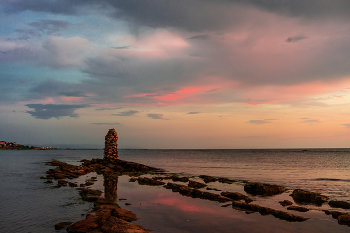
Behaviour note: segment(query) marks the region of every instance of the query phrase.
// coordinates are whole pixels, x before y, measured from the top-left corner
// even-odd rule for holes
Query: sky
[[[346,0],[130,0],[0,0],[0,140],[32,145],[81,148],[104,148],[104,137],[110,128],[115,128],[119,137],[119,148],[199,149],[288,148],[350,148],[350,1]]]

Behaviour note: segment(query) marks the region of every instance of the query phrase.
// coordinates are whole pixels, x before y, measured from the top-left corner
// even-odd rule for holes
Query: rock
[[[61,223],[57,223],[55,226],[55,230],[59,230],[64,228],[72,224],[74,222],[59,222]]]
[[[307,219],[301,216],[294,215],[287,212],[277,210],[271,209],[273,208],[264,207],[254,204],[250,204],[238,201],[233,201],[232,203],[232,207],[235,208],[237,208],[241,210],[258,212],[262,215],[267,215],[271,214],[275,217],[284,220],[294,222],[299,221],[303,221],[307,220]]]
[[[68,182],[68,185],[71,187],[77,187],[78,185],[76,183]]]
[[[345,201],[329,201],[329,206],[336,208],[350,209],[350,203]]]
[[[221,192],[221,195],[229,198],[236,201],[241,200],[245,200],[246,203],[249,203],[253,201],[254,200],[249,197],[243,194],[236,192]]]
[[[221,195],[208,192],[201,191],[197,189],[188,187],[188,186],[172,183],[167,183],[164,187],[168,189],[172,189],[173,192],[179,192],[181,195],[196,198],[204,199],[213,201],[224,202],[232,201],[232,199],[222,196]]]
[[[220,183],[224,183],[233,184],[231,183],[235,182],[235,180],[231,180],[227,178],[218,178],[218,180]]]
[[[65,176],[61,173],[54,173],[54,178],[57,179],[65,179]]]
[[[82,196],[82,198],[83,200],[88,201],[96,201],[102,193],[102,191],[96,190],[85,188],[83,189],[78,193]]]
[[[343,214],[345,215],[340,215],[338,218],[338,223],[343,225],[347,225],[350,226],[350,215],[348,214]]]
[[[341,212],[337,211],[331,211],[331,214],[334,219],[338,219],[339,216],[346,214],[346,213]]]
[[[327,201],[328,197],[320,194],[303,190],[299,189],[297,189],[293,191],[293,193],[289,196],[292,196],[294,200],[295,201],[301,203],[311,203],[320,204]]]
[[[60,179],[59,181],[58,179],[58,185],[62,186],[66,186],[68,182],[68,181]]]
[[[97,221],[98,217],[96,216],[94,217],[92,217],[84,219],[74,223],[70,226],[67,229],[69,233],[83,233],[92,231],[98,228],[99,226],[97,223]]]
[[[156,180],[145,177],[141,178],[140,176],[137,180],[140,185],[148,185],[155,186],[164,185],[165,183],[161,181]]]
[[[304,207],[296,206],[290,206],[286,209],[289,210],[293,210],[301,212],[305,212],[309,211],[309,209]]]
[[[197,189],[202,188],[207,186],[208,185],[199,182],[193,181],[190,180],[188,186],[189,187],[196,188]]]
[[[244,189],[247,193],[255,195],[274,195],[282,193],[285,191],[285,188],[281,186],[268,184],[255,182],[249,182],[245,184]]]
[[[117,142],[118,138],[117,133],[114,128],[113,129],[109,129],[109,130],[105,137],[105,143],[104,154],[104,158],[115,159],[119,158],[118,157],[118,146]]]
[[[216,182],[218,180],[214,177],[213,177],[205,175],[201,175],[198,177],[202,178],[205,183],[214,182]]]
[[[331,213],[331,211],[327,210],[322,210],[324,211],[326,215],[330,215]]]
[[[278,202],[283,206],[285,206],[283,207],[291,205],[294,203],[288,200],[285,200],[283,201]]]
[[[137,180],[137,178],[133,177],[134,178],[130,178],[129,181],[130,182],[136,182]]]
[[[94,184],[93,182],[87,181],[85,182],[85,186],[90,186]]]
[[[184,182],[189,182],[189,178],[187,177],[180,177],[173,175],[169,177],[175,182],[177,181]]]

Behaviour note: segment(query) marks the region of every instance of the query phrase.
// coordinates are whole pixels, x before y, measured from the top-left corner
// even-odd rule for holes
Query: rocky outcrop
[[[290,206],[286,209],[288,210],[292,210],[301,212],[305,212],[309,211],[309,209],[304,207],[298,206]]]
[[[279,194],[284,192],[285,190],[285,188],[281,186],[268,184],[255,182],[249,182],[245,184],[244,189],[247,193],[254,195],[266,195],[266,196]]]
[[[131,212],[121,208],[115,204],[109,204],[110,202],[101,198],[95,202],[95,207],[94,211],[89,212],[84,220],[79,221],[75,223],[68,227],[68,232],[71,233],[96,232],[117,232],[140,233],[149,233],[150,231],[140,226],[131,223],[131,221],[137,220],[137,216]]]
[[[249,197],[243,194],[236,192],[221,192],[221,195],[229,198],[236,201],[243,200],[247,203],[249,203],[253,201],[254,200]]]
[[[350,226],[350,214],[348,213],[341,212],[337,211],[333,211],[325,210],[323,211],[328,215],[332,215],[333,218],[338,220],[338,223],[342,225],[346,225]]]
[[[295,189],[291,195],[295,202],[303,203],[320,204],[327,201],[328,197],[314,192],[311,192],[299,189]]]
[[[307,219],[301,216],[294,215],[287,212],[273,209],[272,208],[264,207],[254,204],[250,204],[243,202],[237,201],[233,201],[232,203],[232,207],[241,210],[248,211],[248,213],[254,212],[258,212],[262,215],[268,215],[270,214],[277,218],[288,221],[293,222],[298,222],[307,220]]]
[[[214,177],[205,175],[201,175],[198,177],[202,178],[205,183],[214,182],[218,180]]]
[[[55,230],[60,230],[72,224],[74,222],[62,222],[55,224]]]
[[[278,202],[283,206],[285,206],[283,207],[291,205],[294,203],[288,200],[285,200],[283,201]]]
[[[199,182],[193,181],[189,181],[188,187],[191,187],[197,189],[202,188],[207,186],[208,185]]]
[[[178,192],[182,195],[184,196],[188,196],[194,198],[207,199],[205,200],[217,201],[222,203],[225,202],[232,201],[232,199],[225,197],[221,195],[199,190],[195,188],[191,188],[187,186],[173,183],[168,182],[164,187],[168,189],[172,189],[173,192]]]
[[[90,189],[86,188],[83,188],[79,193],[83,200],[93,202],[97,200],[98,200],[99,196],[103,193],[101,191],[97,190]]]
[[[156,186],[165,185],[165,183],[164,182],[149,178],[145,177],[139,177],[137,180],[140,185],[145,185]]]
[[[350,203],[345,201],[329,201],[328,205],[329,204],[332,207],[337,208],[350,209]]]
[[[105,141],[104,156],[106,158],[117,159],[118,157],[118,146],[117,142],[118,138],[117,133],[114,128],[113,129],[109,129],[109,130],[105,137]]]

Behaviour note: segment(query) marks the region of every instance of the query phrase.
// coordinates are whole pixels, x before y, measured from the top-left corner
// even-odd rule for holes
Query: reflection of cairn
[[[110,201],[115,202],[117,199],[117,192],[118,176],[112,173],[106,173],[102,176],[104,176],[105,198]]]
[[[118,157],[118,146],[117,142],[118,138],[117,133],[114,128],[112,129],[110,129],[105,137],[105,141],[104,156],[106,158],[117,159]]]

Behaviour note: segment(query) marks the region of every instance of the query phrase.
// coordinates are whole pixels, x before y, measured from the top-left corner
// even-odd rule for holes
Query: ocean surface
[[[320,193],[328,196],[333,200],[339,200],[350,201],[350,149],[282,149],[260,150],[119,150],[119,158],[125,160],[136,162],[163,169],[169,172],[192,176],[205,175],[228,178],[240,181],[255,181],[281,185],[291,190],[299,188]],[[77,221],[85,218],[85,214],[92,208],[92,204],[80,200],[77,190],[69,187],[56,188],[40,179],[50,167],[42,163],[54,159],[78,165],[82,159],[103,158],[103,150],[53,150],[51,151],[0,151],[0,183],[1,187],[0,198],[0,232],[65,232],[64,230],[56,231],[53,226],[58,222],[69,221]],[[140,217],[136,224],[145,225],[156,232],[213,232],[230,232],[234,229],[240,232],[294,232],[313,229],[317,232],[321,232],[329,227],[332,232],[348,232],[350,228],[346,226],[341,226],[333,219],[323,214],[319,214],[318,220],[308,220],[309,224],[299,227],[271,217],[263,217],[254,214],[249,217],[232,209],[222,208],[217,204],[210,204],[206,201],[184,197],[178,197],[170,191],[161,188],[137,187],[128,182],[128,178],[123,176],[119,178],[118,191],[118,197],[127,197],[141,204],[128,207]],[[267,224],[272,227],[264,230],[252,229],[252,222]],[[172,211],[171,221],[162,219],[168,212]],[[99,188],[103,190],[103,181],[96,183],[94,188]],[[76,182],[83,181],[94,174],[78,178]],[[226,186],[232,190],[242,189],[242,186]],[[259,199],[260,203],[266,203],[276,198],[268,199]],[[146,208],[151,203],[159,207]],[[203,222],[203,218],[212,220]],[[242,225],[244,221],[249,221],[246,225]],[[216,230],[210,229],[210,226],[214,226]],[[214,216],[222,216],[218,220]],[[317,228],[320,221],[322,227]],[[287,194],[282,198],[288,198]],[[322,209],[328,209],[327,205]],[[152,221],[158,223],[152,225]],[[280,229],[276,231],[270,229]],[[177,211],[172,210],[176,207]]]

